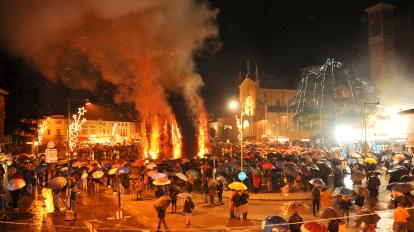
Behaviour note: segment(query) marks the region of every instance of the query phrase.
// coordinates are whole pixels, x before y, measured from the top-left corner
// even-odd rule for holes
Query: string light
[[[42,121],[42,123],[39,127],[38,132],[38,142],[40,146],[42,143],[44,132],[46,131],[47,127],[47,120],[43,120],[45,121]]]
[[[78,107],[78,113],[73,115],[72,117],[74,120],[74,122],[70,124],[69,129],[69,146],[72,153],[76,147],[78,140],[79,131],[81,130],[82,126],[86,121],[86,118],[83,117],[86,112],[87,112],[84,107],[80,107],[79,109]]]

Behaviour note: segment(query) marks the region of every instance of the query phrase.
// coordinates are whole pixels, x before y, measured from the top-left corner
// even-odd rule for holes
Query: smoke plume
[[[120,102],[132,102],[145,120],[150,122],[159,118],[170,118],[173,113],[167,99],[167,92],[182,94],[194,119],[199,117],[200,109],[203,109],[203,102],[199,95],[199,90],[203,83],[201,76],[196,72],[193,57],[194,53],[202,49],[206,39],[216,37],[218,32],[215,22],[217,10],[213,10],[204,2],[189,0],[123,0],[119,1],[107,0],[17,0],[0,3],[0,13],[2,17],[0,24],[0,40],[10,51],[18,54],[37,65],[47,78],[61,82],[73,88],[94,88],[97,75],[116,86],[115,101]]]

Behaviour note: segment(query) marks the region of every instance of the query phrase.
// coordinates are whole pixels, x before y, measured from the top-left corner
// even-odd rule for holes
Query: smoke
[[[402,110],[406,109],[413,108],[414,106],[412,99],[414,99],[414,81],[413,83],[414,77],[413,73],[414,69],[404,60],[410,60],[397,56],[393,62],[389,62],[383,69],[384,75],[380,80],[373,82],[378,89],[380,101],[382,106],[393,111],[397,112],[402,109]]]
[[[203,107],[203,103],[198,90],[204,85],[200,75],[195,72],[194,54],[202,49],[207,39],[216,37],[218,32],[215,22],[218,11],[210,9],[206,2],[189,0],[123,0],[119,1],[107,0],[41,0],[18,0],[0,3],[0,13],[2,17],[0,24],[0,40],[10,51],[18,54],[37,65],[47,78],[64,83],[72,88],[95,89],[96,79],[100,77],[116,86],[115,101],[120,102],[132,102],[144,118],[154,118],[154,115],[173,115],[168,99],[167,92],[182,94],[195,121]]]

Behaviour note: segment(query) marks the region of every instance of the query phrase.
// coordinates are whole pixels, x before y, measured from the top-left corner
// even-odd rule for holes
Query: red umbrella
[[[323,225],[315,222],[308,222],[310,223],[305,223],[303,226],[310,232],[328,232],[327,228]]]
[[[262,163],[261,166],[263,169],[275,169],[275,167],[270,163]]]

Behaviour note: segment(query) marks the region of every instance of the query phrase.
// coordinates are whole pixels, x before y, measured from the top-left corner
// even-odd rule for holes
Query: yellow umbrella
[[[241,182],[235,182],[231,183],[229,186],[228,184],[228,188],[232,189],[233,190],[246,190],[247,188],[247,186]]]
[[[371,158],[368,158],[364,159],[364,162],[368,164],[371,164],[376,165],[377,163],[377,161],[375,159]]]
[[[171,183],[171,181],[169,179],[165,178],[158,178],[160,179],[155,179],[153,182],[153,184],[159,186],[163,185],[167,185]]]
[[[108,171],[108,175],[113,175],[117,172],[118,168],[113,168]]]

